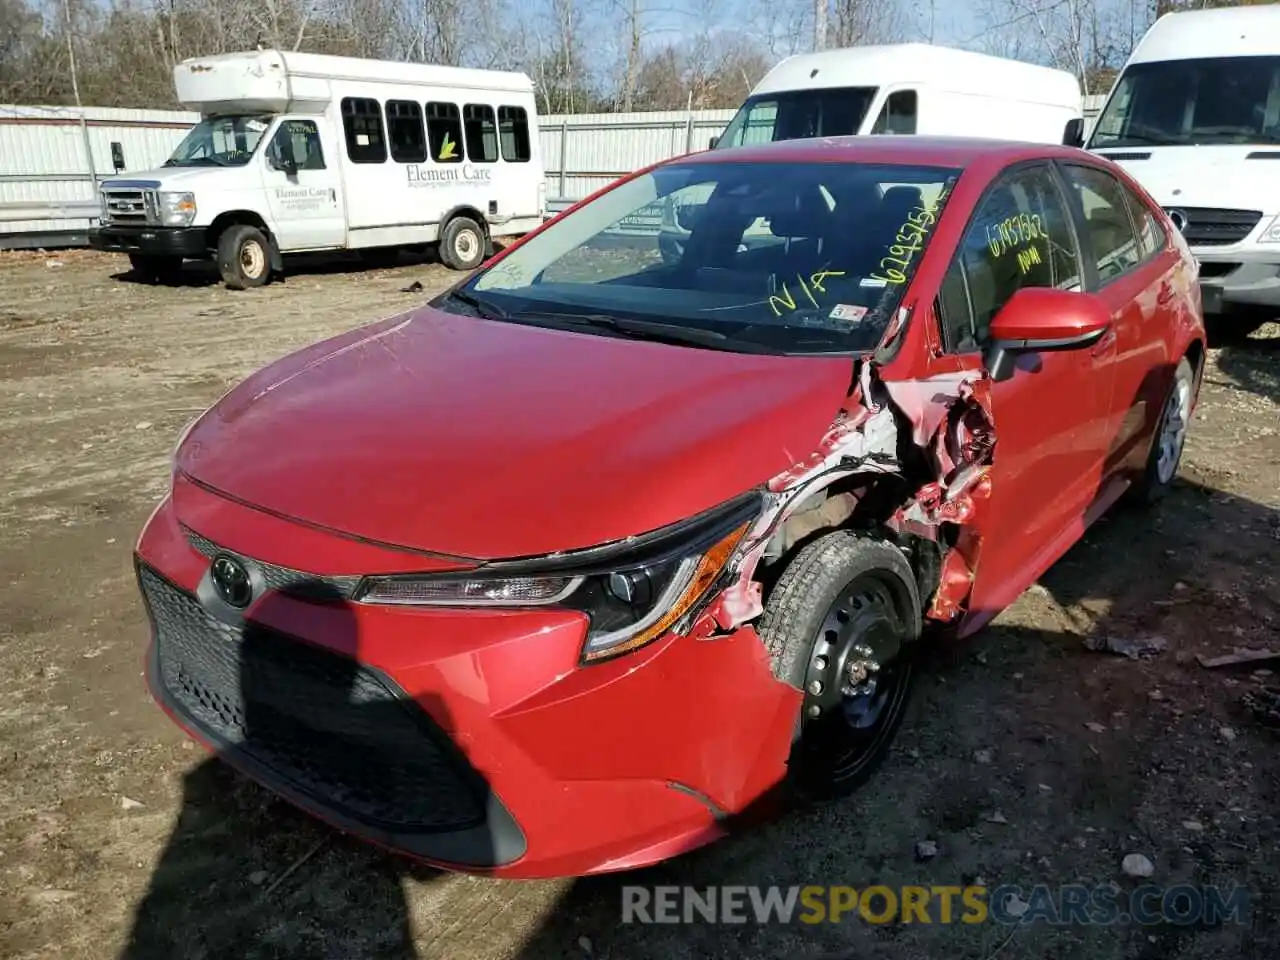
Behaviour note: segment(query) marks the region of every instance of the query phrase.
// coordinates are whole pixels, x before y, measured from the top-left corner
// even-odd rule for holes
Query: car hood
[[[177,468],[207,488],[281,515],[391,545],[482,559],[518,557],[588,547],[655,529],[713,507],[790,467],[813,452],[846,397],[853,368],[849,357],[773,357],[645,342],[458,316],[426,308],[310,346],[257,372],[225,396],[192,426],[177,453]]]

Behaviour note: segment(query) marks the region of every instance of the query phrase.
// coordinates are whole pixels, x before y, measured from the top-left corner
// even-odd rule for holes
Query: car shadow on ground
[[[173,600],[153,605],[153,619],[170,637],[150,673],[166,708],[223,734],[222,750],[184,775],[180,813],[140,905],[120,960],[240,957],[373,957],[401,960],[416,959],[403,882],[430,883],[441,875],[435,870],[347,837],[265,791],[237,772],[274,753],[303,759],[290,768],[292,786],[320,785],[325,794],[342,796],[349,809],[386,811],[389,798],[421,820],[482,810],[489,790],[478,776],[471,801],[440,793],[440,752],[423,749],[439,732],[426,726],[419,710],[394,697],[351,658],[300,645],[249,620],[239,627],[226,625],[210,638],[207,619],[193,599]],[[349,605],[326,584],[309,581],[295,586],[329,608],[322,621],[329,641],[348,654],[360,651],[356,620]],[[417,702],[441,728],[451,729],[452,721],[442,702]],[[254,612],[267,617],[280,595],[267,594]]]
[[[1280,865],[1266,858],[1280,835],[1273,813],[1280,802],[1280,762],[1273,749],[1247,749],[1244,737],[1263,736],[1244,713],[1238,691],[1250,682],[1208,673],[1191,654],[1262,640],[1280,616],[1273,561],[1280,530],[1274,510],[1182,480],[1154,514],[1121,506],[1110,512],[1009,611],[977,636],[928,658],[907,721],[885,766],[855,795],[841,802],[793,809],[714,845],[644,870],[577,880],[517,955],[520,960],[597,957],[664,960],[748,957],[817,960],[947,956],[959,960],[1066,958],[1172,960],[1271,956],[1268,945],[1280,939]],[[760,885],[984,885],[1017,884],[1025,897],[1034,885],[1117,883],[1130,892],[1141,882],[1122,875],[1118,860],[1132,849],[1157,863],[1156,882],[1250,886],[1255,893],[1245,922],[1084,926],[936,923],[869,923],[853,915],[840,924],[758,924],[747,906],[745,923],[624,923],[625,887]],[[1138,661],[1085,647],[1084,638],[1113,636],[1131,640],[1163,639],[1165,650]],[[1221,721],[1243,731],[1232,758],[1197,754],[1198,727]],[[1167,819],[1170,808],[1214,822],[1212,832],[1244,810],[1229,837],[1181,837]],[[914,843],[927,837],[938,843],[938,857],[918,863]],[[1057,617],[1062,629],[1034,628]]]

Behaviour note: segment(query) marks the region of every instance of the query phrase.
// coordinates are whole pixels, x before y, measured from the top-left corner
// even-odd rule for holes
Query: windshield
[[[1232,57],[1181,60],[1136,64],[1126,68],[1095,128],[1089,148],[1165,145],[1248,144],[1280,144],[1280,57]]]
[[[748,99],[730,123],[715,145],[717,149],[782,140],[851,135],[857,134],[876,92],[875,86],[850,88],[810,89],[760,95]]]
[[[203,119],[194,126],[166,162],[164,166],[241,166],[248,162],[271,122],[272,117],[261,115],[225,116]]]
[[[514,321],[587,328],[605,334],[674,341],[743,352],[844,353],[874,349],[913,275],[958,169],[891,164],[821,163],[758,164],[701,162],[664,166],[625,183],[555,221],[436,305]],[[664,222],[664,208],[674,210],[678,229]]]

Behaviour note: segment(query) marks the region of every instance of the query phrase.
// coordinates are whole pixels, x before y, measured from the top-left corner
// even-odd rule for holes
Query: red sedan
[[[810,796],[840,796],[860,784],[884,756],[903,716],[920,636],[973,633],[1026,589],[1121,495],[1151,503],[1173,482],[1206,354],[1196,262],[1157,204],[1114,164],[1071,148],[919,138],[875,137],[784,142],[680,158],[631,175],[566,212],[424,307],[310,346],[255,373],[189,426],[175,454],[172,486],[136,546],[137,577],[154,627],[147,670],[152,693],[179,725],[251,777],[340,829],[448,868],[518,877],[586,874],[648,865],[722,836],[734,816],[782,786]],[[663,243],[663,218],[680,224],[679,254]]]

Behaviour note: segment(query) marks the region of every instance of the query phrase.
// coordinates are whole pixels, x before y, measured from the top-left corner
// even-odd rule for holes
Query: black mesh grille
[[[1226,245],[1242,241],[1258,223],[1262,215],[1261,211],[1208,208],[1170,208],[1166,212],[1179,211],[1186,216],[1186,225],[1181,231],[1190,246]],[[1174,215],[1175,223],[1178,216]]]
[[[378,675],[351,659],[251,623],[239,629],[210,616],[193,597],[141,565],[137,576],[155,625],[159,682],[170,699],[201,732],[235,752],[247,755],[314,800],[358,821],[399,831],[458,830],[482,824],[484,786],[425,712]]]
[[[192,530],[183,528],[189,543],[200,553],[210,559],[219,554],[235,557],[247,566],[252,566],[261,571],[268,588],[295,595],[328,598],[337,597],[349,600],[353,597],[361,580],[360,576],[329,576],[323,577],[256,560],[225,549]]]

